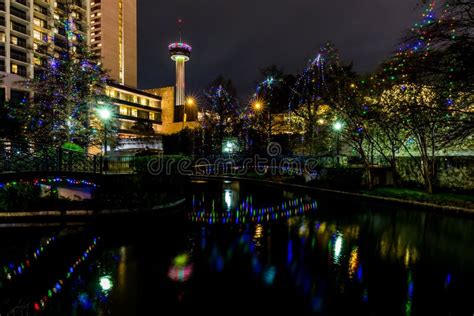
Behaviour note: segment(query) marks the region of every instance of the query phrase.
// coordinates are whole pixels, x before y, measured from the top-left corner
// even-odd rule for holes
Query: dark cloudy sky
[[[320,45],[329,40],[335,43],[344,61],[354,61],[355,69],[362,72],[371,71],[394,49],[404,30],[412,26],[418,20],[420,8],[416,6],[417,0],[138,0],[139,78],[140,88],[150,88],[174,84],[174,68],[167,51],[167,43],[177,39],[176,20],[180,17],[185,21],[183,39],[193,46],[193,57],[187,65],[188,92],[197,93],[220,74],[230,78],[234,81],[240,95],[250,95],[259,74],[258,70],[266,65],[275,64],[283,67],[286,72],[295,73],[302,70],[308,59],[314,55]]]

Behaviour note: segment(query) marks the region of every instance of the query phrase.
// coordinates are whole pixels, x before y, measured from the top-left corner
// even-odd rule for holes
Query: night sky
[[[169,42],[177,40],[177,20],[180,16],[184,20],[183,39],[193,46],[193,57],[187,65],[187,84],[188,92],[197,94],[220,74],[233,80],[241,96],[251,95],[252,91],[259,76],[259,69],[268,65],[275,64],[281,66],[286,72],[295,73],[303,69],[307,61],[325,41],[330,40],[337,46],[344,61],[353,61],[356,70],[362,72],[372,71],[386,57],[395,50],[404,30],[410,27],[419,19],[420,9],[417,5],[418,0],[166,0],[138,0],[139,88],[152,88],[174,84],[174,66],[168,55],[167,46]]]

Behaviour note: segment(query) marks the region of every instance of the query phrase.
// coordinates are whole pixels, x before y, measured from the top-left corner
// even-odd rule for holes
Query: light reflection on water
[[[139,230],[127,230],[127,225],[114,228],[91,228],[101,233],[102,242],[89,259],[83,260],[72,277],[65,280],[60,293],[48,301],[43,310],[52,315],[145,315],[149,310],[160,311],[171,309],[176,313],[191,312],[248,312],[306,314],[395,314],[414,315],[470,312],[474,308],[469,298],[473,295],[470,281],[474,275],[473,226],[472,221],[413,211],[388,209],[377,212],[378,207],[354,205],[349,211],[345,204],[292,192],[281,192],[274,188],[267,189],[231,182],[219,184],[196,183],[190,193],[190,206],[183,219],[170,223],[138,223]],[[62,236],[47,254],[69,247],[71,258],[82,248],[85,231],[74,237]],[[66,255],[55,254],[51,260],[51,271],[61,264],[52,261]],[[43,291],[41,278],[37,277],[38,293]],[[4,283],[0,294],[4,294],[9,285]],[[25,294],[18,290],[18,298]]]

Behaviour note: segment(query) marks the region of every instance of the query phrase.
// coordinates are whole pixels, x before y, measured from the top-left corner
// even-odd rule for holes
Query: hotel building
[[[67,13],[74,23],[76,33],[87,38],[92,51],[101,57],[103,65],[114,82],[107,85],[106,94],[111,98],[116,110],[119,126],[119,137],[131,144],[135,139],[138,143],[143,139],[148,139],[158,135],[175,133],[186,127],[194,128],[198,126],[197,122],[192,122],[191,110],[188,114],[189,122],[176,121],[175,86],[147,91],[137,90],[137,15],[136,0],[0,0],[0,74],[3,82],[0,87],[0,101],[20,102],[30,94],[18,83],[27,78],[32,78],[36,68],[41,66],[41,57],[46,55],[55,55],[59,57],[61,50],[67,47],[66,30],[57,22],[64,19]]]
[[[128,86],[133,88],[137,88],[137,11],[136,0],[91,0],[90,4],[91,8],[90,25],[90,38],[91,50],[101,57],[104,68],[108,71],[109,75],[116,83]]]
[[[28,92],[16,83],[27,78],[32,78],[36,67],[41,66],[41,56],[47,53],[57,55],[67,45],[65,29],[56,22],[64,18],[66,14],[66,3],[70,4],[69,18],[74,22],[75,32],[87,38],[89,26],[90,8],[88,0],[0,0],[0,74],[3,78],[3,85],[0,89],[0,102],[7,100],[15,101],[23,99]]]

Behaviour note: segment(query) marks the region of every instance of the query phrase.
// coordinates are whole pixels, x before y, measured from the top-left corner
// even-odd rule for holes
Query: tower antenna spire
[[[179,41],[182,42],[182,29],[183,21],[180,17],[177,22],[178,24],[178,29]]]

